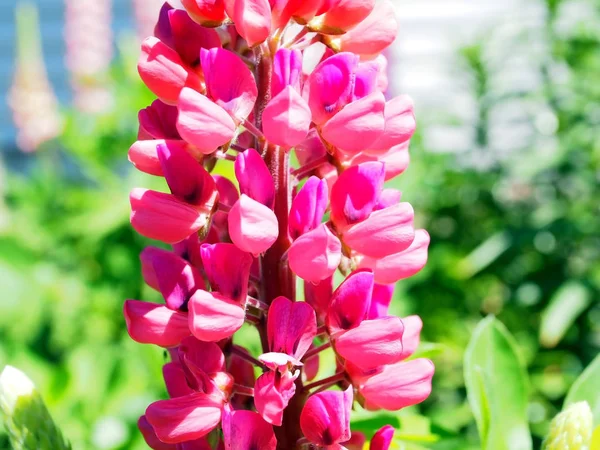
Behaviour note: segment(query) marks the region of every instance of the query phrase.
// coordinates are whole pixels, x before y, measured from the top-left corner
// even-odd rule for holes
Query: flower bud
[[[564,410],[555,416],[550,425],[549,433],[544,443],[543,450],[588,450],[592,438],[593,422],[592,412],[589,405],[586,401],[581,401],[570,405]]]

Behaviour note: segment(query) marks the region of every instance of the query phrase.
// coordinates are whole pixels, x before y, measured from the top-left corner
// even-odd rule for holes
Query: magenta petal
[[[316,335],[317,326],[315,313],[313,309],[309,304],[302,302],[294,302],[281,296],[274,299],[269,308],[267,324],[267,334],[270,350],[273,352],[282,352],[295,357],[297,359],[301,359],[307,351]]]
[[[312,306],[316,313],[319,321],[323,321],[327,313],[330,303],[333,291],[333,277],[329,277],[315,284],[310,282],[304,282],[304,289],[305,301]]]
[[[328,201],[328,191],[327,182],[315,176],[311,176],[297,194],[293,200],[289,216],[289,231],[291,239],[295,239],[303,234],[314,229],[320,225],[327,207]]]
[[[306,402],[300,416],[300,426],[306,438],[312,443],[322,446],[329,446],[349,440],[351,436],[350,427],[350,416],[353,399],[352,385],[345,391],[327,391],[318,393],[310,397]]]
[[[200,438],[211,432],[221,421],[222,403],[202,393],[194,393],[186,396],[154,402],[148,407],[145,414],[148,421],[152,426],[158,438],[162,441],[168,443],[178,443]]]
[[[235,163],[235,172],[240,188],[240,192],[270,208],[273,208],[275,193],[275,188],[272,176],[265,162],[257,151],[252,148],[250,148],[237,155]]]
[[[423,323],[420,317],[416,315],[412,315],[402,319],[405,328],[402,339],[403,348],[402,355],[402,359],[405,359],[413,355],[417,348],[420,342],[420,334],[423,324]]]
[[[181,92],[178,102],[179,112],[177,123],[177,128],[181,136],[187,141],[196,147],[203,153],[208,154],[213,152],[219,147],[230,141],[234,137],[236,126],[233,120],[225,110],[198,92],[188,88],[184,88]]]
[[[290,86],[287,86],[276,96],[272,98],[264,110],[263,115],[263,131],[268,141],[274,144],[287,148],[293,147],[299,144],[303,141],[307,134],[311,124],[311,112],[306,102],[299,93]]]
[[[430,240],[429,234],[424,230],[416,230],[414,239],[410,246],[405,250],[379,259],[370,257],[365,257],[360,263],[360,268],[368,268],[374,271],[376,282],[387,284],[394,283],[398,281],[412,276],[419,272],[426,264],[428,255],[428,248]]]
[[[201,62],[206,84],[208,96],[226,111],[237,122],[244,120],[251,112],[257,98],[257,87],[253,74],[236,53],[220,48],[213,48],[209,50],[203,48],[201,52]]]
[[[272,426],[263,420],[260,415],[253,411],[241,410],[236,410],[228,415],[226,412],[223,421],[223,430],[225,445],[225,450],[276,450],[277,442]]]
[[[133,300],[126,300],[124,304],[124,314],[129,334],[134,341],[141,343],[146,343],[158,345],[164,347],[170,347],[178,345],[184,338],[190,335],[187,314],[172,310],[163,305],[148,302]]]
[[[283,412],[287,406],[289,401],[294,395],[296,388],[294,381],[296,377],[292,376],[290,372],[279,373],[274,371],[270,371],[265,373],[258,378],[255,384],[254,393],[255,393],[254,400],[257,411],[260,413],[264,420],[274,425],[280,426],[282,424]]]
[[[271,81],[271,93],[272,97],[276,97],[285,87],[289,86],[300,93],[300,85],[302,77],[302,54],[300,50],[293,50],[282,47],[276,51],[273,63],[273,77]]]
[[[234,244],[220,243],[215,244],[203,244],[200,251],[204,268],[212,290],[217,291],[226,297],[241,304],[246,301],[250,271],[252,265],[253,259],[251,255],[239,249]]]
[[[218,34],[216,30],[204,27],[194,22],[190,16],[186,11],[178,9],[169,10],[169,19],[171,27],[173,44],[175,49],[185,63],[193,68],[199,64],[200,49],[208,49],[216,47],[221,47],[221,42]]]
[[[342,330],[348,330],[357,327],[365,318],[369,310],[371,301],[374,282],[374,277],[372,272],[367,270],[358,270],[351,273],[338,287],[333,293],[327,316],[327,324],[332,334]]]
[[[347,105],[324,125],[321,131],[323,138],[337,148],[345,153],[352,155],[369,148],[383,133],[385,125],[384,113],[385,103],[385,99],[382,93],[377,92]]]
[[[370,147],[370,151],[377,150],[382,152],[386,152],[395,146],[403,143],[409,140],[414,133],[416,125],[413,109],[413,103],[409,96],[398,96],[387,102],[385,106],[385,129],[381,136]]]
[[[233,15],[234,24],[237,31],[246,41],[250,48],[266,40],[271,30],[271,8],[268,0],[235,0]]]
[[[385,366],[381,372],[367,379],[359,390],[365,399],[368,407],[375,407],[393,411],[422,402],[428,397],[431,391],[431,382],[434,372],[434,364],[427,359],[419,358],[405,362],[401,362],[391,365]]]
[[[343,237],[344,243],[356,251],[372,258],[381,258],[407,249],[415,239],[414,220],[414,211],[411,205],[405,202],[372,213],[367,219],[348,228],[344,233]]]
[[[138,119],[140,126],[140,131],[154,139],[181,139],[176,128],[176,121],[178,112],[176,107],[165,103],[156,98],[151,105],[139,111],[138,115]]]
[[[335,348],[339,355],[350,361],[360,369],[367,370],[383,365],[396,363],[402,359],[402,338],[404,327],[399,317],[386,317],[373,320],[365,320],[357,327],[343,333],[336,339]]]
[[[393,295],[395,284],[389,284],[385,285],[381,284],[374,284],[373,293],[370,307],[367,319],[374,319],[387,316],[389,308]]]
[[[394,436],[395,430],[391,425],[385,425],[376,432],[373,436],[370,443],[370,450],[389,450],[391,444]]]
[[[340,263],[342,254],[342,246],[340,241],[330,230],[326,224],[322,224],[315,229],[304,234],[294,241],[288,251],[288,259],[289,265],[293,272],[304,280],[316,283],[333,275]]]
[[[172,398],[184,396],[194,393],[194,391],[187,384],[185,373],[181,366],[177,363],[173,362],[169,362],[163,366],[163,376],[168,394]]]
[[[137,425],[146,443],[151,449],[156,450],[177,450],[175,444],[168,444],[163,442],[158,439],[154,430],[148,421],[147,422],[146,416],[141,416],[138,421]]]
[[[231,239],[236,246],[242,250],[256,256],[266,251],[274,243],[278,236],[279,231],[277,218],[271,209],[243,194],[230,210],[229,215],[228,228]]]
[[[243,325],[245,317],[245,312],[244,308],[234,301],[225,297],[217,292],[210,293],[199,289],[190,299],[188,304],[189,316],[189,327],[193,335],[200,340],[210,342],[215,342],[230,337]]]
[[[208,218],[208,211],[195,208],[179,200],[175,196],[168,194],[140,188],[135,188],[130,192],[131,213],[130,220],[134,229],[143,236],[172,244],[183,240],[207,224]]]

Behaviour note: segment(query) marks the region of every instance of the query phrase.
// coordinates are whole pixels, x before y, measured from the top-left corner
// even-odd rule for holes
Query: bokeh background
[[[433,359],[437,367],[432,397],[420,407],[375,418],[400,427],[403,449],[478,449],[477,431],[466,398],[462,368],[464,351],[475,326],[487,314],[495,314],[514,335],[530,377],[528,417],[536,449],[547,431],[549,420],[559,411],[568,388],[600,349],[600,1],[592,0],[396,0],[401,29],[395,45],[389,50],[391,90],[414,97],[419,128],[411,147],[411,166],[394,184],[415,207],[419,222],[432,234],[429,265],[418,275],[397,285],[395,308],[399,314],[420,313],[425,324],[420,353]],[[124,298],[150,299],[155,295],[142,285],[138,255],[145,243],[129,226],[127,192],[135,185],[149,186],[150,179],[129,167],[125,155],[137,132],[137,111],[153,99],[137,78],[135,65],[140,37],[150,33],[159,0],[39,0],[27,3],[21,0],[0,2],[0,92],[6,100],[0,107],[0,367],[8,363],[27,372],[42,392],[55,419],[76,449],[144,449],[134,424],[148,403],[164,394],[160,369],[164,356],[160,349],[134,344],[127,336],[121,311]],[[10,447],[0,427],[0,449]]]

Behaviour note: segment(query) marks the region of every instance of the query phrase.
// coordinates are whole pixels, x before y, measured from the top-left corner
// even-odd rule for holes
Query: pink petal
[[[373,293],[370,308],[367,319],[375,319],[387,316],[389,308],[393,295],[395,284],[389,284],[385,285],[381,284],[374,284]]]
[[[247,42],[250,48],[266,40],[270,33],[271,29],[271,10],[268,0],[235,0],[233,15],[234,24],[237,31]]]
[[[188,146],[185,141],[175,140],[166,141],[161,139],[162,140],[138,140],[131,146],[128,152],[128,159],[136,168],[142,172],[157,176],[163,176],[162,168],[158,159],[157,146],[159,144],[176,145],[184,148]]]
[[[402,340],[403,348],[402,355],[402,359],[405,359],[413,355],[417,348],[420,342],[420,334],[423,324],[421,318],[415,314],[402,319],[405,328]]]
[[[278,370],[282,373],[293,367],[299,367],[304,364],[294,357],[285,353],[275,352],[268,352],[261,354],[257,359],[265,365],[265,366],[274,371]]]
[[[189,315],[189,327],[193,335],[200,340],[210,342],[215,342],[230,337],[243,325],[245,317],[245,310],[238,303],[227,298],[217,292],[210,293],[199,289],[191,298],[188,303]]]
[[[277,218],[271,209],[243,194],[231,209],[229,213],[229,234],[234,244],[243,251],[250,253],[256,256],[264,252],[271,247],[277,238],[279,232]]]
[[[219,26],[226,18],[224,4],[224,0],[181,0],[181,2],[192,19],[204,27],[212,27]]]
[[[307,22],[313,18],[317,13],[323,2],[322,0],[296,0],[295,2],[292,0],[287,3],[292,3],[294,7],[291,12],[292,16],[302,19],[305,22]]]
[[[176,123],[178,111],[176,107],[165,103],[156,98],[151,105],[139,111],[138,115],[138,119],[140,127],[139,134],[146,137],[138,137],[138,139],[166,139],[177,140],[181,139],[176,128]]]
[[[276,450],[277,442],[272,426],[263,420],[257,412],[242,410],[232,411],[229,417],[224,417],[223,424],[223,430],[225,445],[225,450]]]
[[[288,404],[289,400],[293,397],[296,387],[294,382],[295,378],[288,371],[281,375],[277,372],[271,371],[263,374],[257,380],[254,389],[254,401],[257,410],[265,421],[279,427],[282,423],[283,413]]]
[[[404,172],[410,163],[410,156],[408,151],[409,147],[409,141],[391,148],[389,151],[378,156],[370,154],[369,150],[360,153],[351,159],[351,165],[354,165],[364,163],[368,161],[378,161],[384,163],[385,167],[385,181],[388,181],[396,177]]]
[[[156,272],[153,264],[154,258],[159,257],[163,253],[170,253],[169,251],[162,249],[156,247],[148,246],[140,253],[140,257],[142,273],[143,278],[145,283],[149,286],[158,291],[159,290],[159,286]]]
[[[188,88],[184,88],[181,92],[178,103],[179,110],[179,114],[177,122],[177,128],[182,137],[187,141],[196,147],[203,153],[208,154],[212,153],[219,147],[230,141],[234,137],[236,126],[233,120],[225,110],[198,92]]]
[[[353,84],[353,73],[358,63],[358,57],[351,53],[339,53],[326,59],[317,66],[310,76],[308,81],[309,97],[308,103],[312,113],[313,120],[317,125],[321,125],[332,117],[346,105],[351,99]]]
[[[219,195],[219,203],[227,206],[231,208],[239,198],[238,190],[231,180],[223,176],[217,175],[213,175]],[[213,215],[213,223],[215,228],[227,235],[227,226],[228,215],[226,212],[217,210]]]
[[[343,241],[354,250],[373,258],[381,258],[407,249],[415,239],[415,232],[413,223],[414,219],[414,212],[412,206],[405,202],[372,213],[366,220],[353,225],[344,232]]]
[[[174,253],[187,261],[193,266],[198,269],[202,269],[202,261],[200,255],[200,240],[198,234],[193,234],[184,240],[172,245]],[[212,227],[204,241],[208,241],[212,231]]]
[[[184,338],[190,335],[187,314],[169,309],[165,306],[153,303],[134,300],[126,300],[124,304],[124,314],[129,334],[134,341],[141,343],[146,343],[158,345],[164,347],[170,347],[178,345]]]
[[[213,48],[209,50],[201,49],[201,63],[206,82],[207,94],[215,103],[223,108],[236,122],[240,122],[250,114],[257,98],[257,87],[253,74],[236,53],[220,48]]]
[[[353,101],[363,98],[379,90],[378,89],[377,81],[379,76],[380,66],[376,61],[367,61],[359,63],[358,67],[355,72],[355,78],[353,94]]]
[[[274,144],[289,148],[301,143],[307,134],[311,123],[311,112],[306,102],[299,93],[290,86],[287,86],[276,96],[272,98],[264,110],[263,115],[263,131],[268,141]]]
[[[252,256],[248,253],[242,251],[232,244],[221,243],[215,244],[203,244],[200,249],[204,268],[212,290],[217,291],[226,297],[241,304],[245,303],[247,295],[250,272],[253,260]]]
[[[326,224],[322,224],[315,229],[304,234],[294,241],[288,251],[288,259],[289,265],[293,272],[301,278],[310,282],[317,283],[333,275],[341,261],[342,251],[342,246],[340,241],[329,229]]]
[[[301,359],[307,351],[316,335],[317,326],[315,313],[312,307],[306,303],[302,302],[293,302],[285,297],[279,296],[271,304],[268,311],[267,328],[267,334],[270,350],[273,352],[281,352],[293,356],[297,359]]]
[[[364,397],[368,408],[381,408],[392,411],[417,404],[425,400],[431,392],[431,382],[434,372],[434,364],[427,359],[419,358],[405,362],[401,362],[391,365],[385,366],[381,372],[367,379],[363,386],[359,390]]]
[[[404,327],[401,320],[397,317],[388,317],[372,320],[365,320],[357,327],[343,333],[336,339],[335,348],[338,354],[365,371],[383,365],[396,363],[402,359],[402,338]]]
[[[333,278],[329,277],[315,284],[304,281],[304,289],[305,301],[312,306],[315,311],[320,322],[323,321],[327,313],[330,303],[333,291]]]
[[[138,71],[143,81],[149,89],[165,103],[176,104],[178,100],[181,90],[186,86],[193,89],[199,89],[201,85],[199,77],[194,73],[185,68],[183,62],[175,50],[171,49],[155,37],[147,37],[142,44],[142,51],[138,63]]]
[[[321,223],[328,204],[328,193],[327,182],[314,176],[311,176],[297,194],[293,200],[289,215],[289,229],[290,237],[294,239],[318,227]]]
[[[184,370],[182,368],[178,363],[172,362],[163,365],[163,376],[168,394],[172,398],[184,396],[194,393],[194,390],[188,386]]]
[[[294,149],[300,165],[305,165],[327,155],[327,151],[315,128],[309,130],[306,138],[299,144]]]
[[[353,393],[351,385],[346,391],[327,391],[318,393],[310,397],[306,402],[300,416],[300,426],[306,438],[312,443],[322,446],[330,446],[338,443],[347,441],[351,437],[350,426],[350,414],[353,401]]]
[[[389,450],[391,444],[394,436],[395,430],[391,425],[385,425],[376,432],[373,436],[370,443],[370,450]]]
[[[229,374],[225,372],[225,361],[223,353],[218,345],[213,342],[204,342],[200,341],[194,337],[191,336],[183,340],[179,348],[178,356],[185,374],[187,383],[193,390],[215,396],[215,398],[228,398],[232,391],[233,385],[233,378]]]
[[[428,248],[430,240],[429,234],[424,230],[416,230],[414,239],[410,246],[405,250],[379,259],[370,257],[366,257],[358,264],[362,268],[368,268],[373,270],[376,282],[386,284],[394,283],[398,281],[412,276],[419,272],[425,265],[427,261],[428,252]]]
[[[200,438],[212,431],[219,423],[221,419],[222,403],[202,393],[194,393],[187,396],[154,402],[147,409],[145,414],[148,421],[152,426],[157,436],[161,441],[173,444]]]
[[[174,48],[188,66],[194,67],[199,64],[200,49],[221,48],[221,42],[217,31],[201,26],[192,20],[187,12],[183,10],[174,9],[169,12],[169,20],[171,28]]]
[[[331,193],[331,216],[332,220],[338,227],[343,228],[346,224],[350,224],[363,221],[369,216],[376,206],[384,184],[384,164],[375,161],[363,163],[345,170],[338,178],[333,187]]]
[[[409,96],[398,96],[387,102],[385,106],[385,128],[383,134],[370,147],[369,152],[379,151],[380,153],[384,153],[388,151],[393,147],[408,141],[414,133],[416,125],[413,109],[413,103]]]
[[[149,422],[147,421],[146,416],[141,416],[138,421],[137,425],[146,443],[151,449],[156,450],[177,450],[175,445],[165,443],[159,440]]]
[[[348,450],[363,450],[366,443],[366,436],[361,432],[352,431],[350,440],[343,443],[343,446]]]
[[[273,208],[275,193],[275,188],[272,176],[265,162],[257,151],[252,148],[250,148],[237,155],[235,163],[235,174],[240,186],[240,193],[246,195],[252,199],[270,208]]]
[[[254,365],[247,360],[232,352],[229,357],[229,362],[227,370],[234,378],[236,383],[245,386],[253,386],[255,382]],[[249,355],[249,352],[243,347],[237,345],[233,345],[239,350]]]
[[[334,292],[332,297],[327,316],[327,324],[332,335],[341,330],[348,330],[357,327],[365,318],[369,310],[370,306],[374,282],[374,277],[372,272],[364,270],[358,270],[351,273],[338,287]]]
[[[320,356],[321,355],[317,354],[308,358],[304,363],[304,372],[303,370],[304,377],[304,381],[310,381],[314,379],[318,374],[320,366]],[[313,345],[309,348],[315,348]]]
[[[199,230],[207,224],[209,211],[192,207],[186,203],[179,200],[173,195],[135,187],[130,193],[131,213],[130,220],[134,229],[143,236],[172,244],[180,241]]]
[[[293,50],[282,47],[276,51],[273,63],[273,76],[271,82],[271,94],[274,99],[283,89],[289,86],[296,91],[300,93],[300,86],[302,78],[302,54],[300,50]]]
[[[376,2],[375,0],[341,0],[336,2],[334,6],[326,12],[322,19],[322,23],[319,23],[318,29],[327,34],[340,34],[351,29],[360,23],[370,14],[374,7]]]
[[[377,92],[351,103],[346,106],[324,125],[321,132],[324,139],[334,146],[345,153],[351,154],[355,154],[370,147],[383,133],[385,125],[384,113],[385,103],[385,99],[382,93]]]

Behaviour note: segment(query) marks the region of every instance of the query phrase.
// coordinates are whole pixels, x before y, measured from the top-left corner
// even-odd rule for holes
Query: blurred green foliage
[[[420,313],[425,324],[419,355],[432,358],[437,366],[432,397],[421,406],[396,413],[369,414],[357,410],[353,428],[370,433],[387,422],[399,427],[395,448],[476,449],[486,442],[485,434],[479,437],[472,408],[467,399],[464,373],[470,366],[483,368],[483,380],[492,380],[490,398],[500,399],[514,390],[524,394],[511,409],[532,432],[534,449],[539,447],[555,414],[561,409],[570,386],[598,352],[600,345],[600,210],[600,138],[600,6],[595,1],[546,0],[544,22],[535,32],[543,47],[532,64],[540,81],[534,88],[498,91],[494,81],[505,61],[502,51],[493,55],[490,35],[460,53],[463,67],[477,106],[473,148],[467,155],[428,153],[423,136],[434,120],[425,118],[411,148],[412,161],[408,171],[395,183],[415,207],[419,220],[432,236],[429,263],[419,275],[398,284],[394,309],[402,315]],[[138,81],[133,55],[125,45],[112,75],[117,105],[107,115],[91,117],[67,111],[67,128],[59,143],[50,144],[4,175],[0,227],[0,366],[9,363],[28,373],[42,392],[55,419],[75,448],[135,449],[144,447],[134,422],[149,402],[165,394],[161,376],[162,350],[133,343],[127,336],[121,311],[124,298],[157,299],[157,294],[142,285],[138,255],[145,242],[129,228],[128,190],[135,185],[161,188],[160,181],[132,170],[124,155],[137,134],[136,111],[150,103],[152,97]],[[498,108],[514,103],[527,111],[537,135],[520,143],[519,150],[497,156],[493,127]],[[528,51],[532,38],[525,32],[504,43],[501,50],[509,54]],[[563,15],[571,3],[583,4],[590,11],[565,27]],[[484,321],[475,333],[476,325],[490,313],[498,318]],[[472,341],[465,368],[462,361],[471,337]],[[8,442],[0,431],[0,448],[7,448]],[[464,161],[493,160],[478,166]],[[589,376],[578,384],[589,386]],[[499,425],[487,423],[488,432]],[[492,443],[483,448],[500,449]]]

